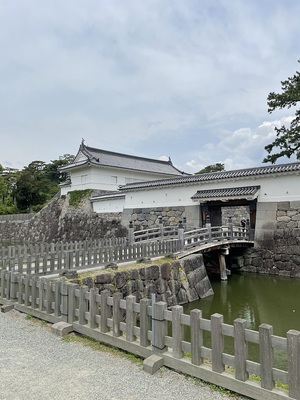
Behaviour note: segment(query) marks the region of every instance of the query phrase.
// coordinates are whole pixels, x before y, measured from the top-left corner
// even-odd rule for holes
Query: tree
[[[300,160],[300,109],[295,110],[295,117],[291,122],[289,127],[283,126],[275,128],[276,134],[276,139],[270,144],[264,147],[269,155],[262,162],[268,162],[275,163],[278,158],[285,156],[289,158],[293,155],[296,155],[297,159]],[[281,83],[282,93],[277,93],[273,92],[269,93],[267,100],[268,108],[268,112],[272,113],[274,110],[295,107],[300,100],[300,74],[297,70],[294,75]],[[298,60],[299,64],[300,60]]]
[[[198,174],[202,174],[206,173],[215,172],[223,171],[224,169],[224,164],[220,163],[218,163],[211,165],[207,166],[201,170],[195,173]]]

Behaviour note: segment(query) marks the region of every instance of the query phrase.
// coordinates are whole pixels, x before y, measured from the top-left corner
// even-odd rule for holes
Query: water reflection
[[[216,313],[223,314],[225,323],[233,324],[234,319],[239,318],[244,318],[247,322],[247,328],[255,330],[258,330],[260,324],[265,323],[272,325],[274,334],[285,337],[288,330],[293,329],[300,330],[300,279],[274,276],[268,276],[252,274],[244,274],[240,275],[233,275],[225,282],[218,279],[212,281],[214,295],[204,299],[188,304],[184,306],[184,312],[189,313],[192,309],[197,308],[201,309],[204,318],[210,319],[211,314]],[[250,345],[249,350],[250,358],[255,360],[258,356],[258,349],[256,345]],[[281,367],[286,366],[286,360],[280,353],[277,358],[276,367]]]

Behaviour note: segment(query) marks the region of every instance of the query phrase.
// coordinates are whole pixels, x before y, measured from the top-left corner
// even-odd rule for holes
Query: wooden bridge
[[[217,251],[219,256],[220,275],[222,280],[227,280],[227,273],[225,256],[229,254],[230,247],[252,247],[254,243],[249,227],[234,226],[231,222],[227,225],[217,226],[212,227],[209,223],[203,228],[196,228],[192,230],[186,231],[183,223],[178,226],[164,226],[161,224],[158,226],[142,230],[134,231],[133,226],[129,226],[129,235],[128,240],[129,244],[145,242],[170,240],[175,239],[179,241],[179,246],[180,250],[177,255],[178,258],[183,258],[189,255],[200,252]]]

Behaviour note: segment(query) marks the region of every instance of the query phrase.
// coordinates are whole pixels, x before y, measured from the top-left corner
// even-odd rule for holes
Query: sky
[[[268,113],[267,98],[269,92],[281,92],[281,82],[299,70],[300,2],[292,0],[133,0],[0,0],[0,165],[20,169],[37,159],[47,163],[66,154],[76,155],[83,138],[86,145],[111,151],[159,159],[171,158],[174,165],[185,172],[194,173],[211,164],[223,163],[228,170],[260,166],[266,154],[264,147],[275,139],[274,127],[290,122],[294,114],[292,109]],[[276,163],[291,162],[296,160],[281,159]]]

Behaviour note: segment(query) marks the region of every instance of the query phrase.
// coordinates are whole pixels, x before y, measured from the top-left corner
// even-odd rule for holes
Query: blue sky
[[[47,0],[0,0],[0,139],[0,164],[21,169],[33,160],[51,161],[66,153],[76,154],[82,138],[88,146],[153,158],[170,157],[177,168],[191,173],[216,162],[224,163],[227,170],[261,165],[265,155],[264,146],[274,140],[274,127],[291,119],[294,110],[284,110],[270,115],[267,111],[267,97],[270,91],[280,91],[280,82],[299,70],[300,2],[288,0],[95,0]]]

